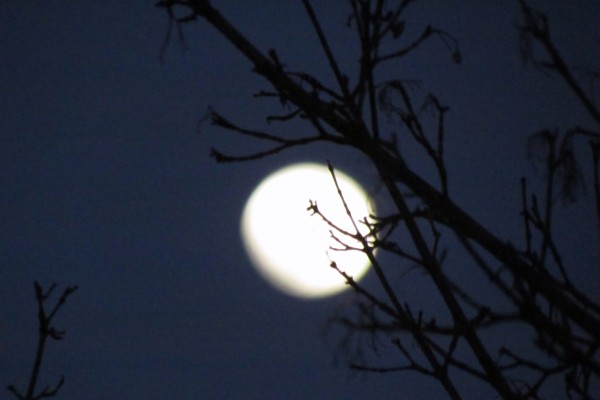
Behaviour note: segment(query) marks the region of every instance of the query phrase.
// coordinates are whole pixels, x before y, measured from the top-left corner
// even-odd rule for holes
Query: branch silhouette
[[[359,51],[355,81],[335,55],[335,51],[310,0],[302,1],[335,82],[331,87],[307,71],[289,71],[274,49],[261,51],[206,0],[164,0],[157,3],[176,24],[205,21],[224,36],[253,66],[253,72],[263,77],[270,87],[258,95],[277,99],[286,112],[278,116],[267,116],[267,123],[301,120],[313,127],[314,135],[295,139],[237,126],[213,111],[212,124],[243,136],[270,143],[274,147],[252,154],[231,157],[213,148],[212,156],[219,162],[257,160],[298,145],[317,145],[324,142],[347,146],[366,156],[378,175],[392,210],[390,215],[375,215],[367,221],[355,221],[346,207],[348,217],[354,224],[354,231],[339,229],[320,212],[316,203],[309,204],[309,211],[328,221],[341,251],[363,251],[372,263],[380,291],[365,288],[344,272],[344,265],[331,264],[358,295],[354,318],[344,315],[331,318],[349,332],[342,339],[347,344],[353,335],[369,335],[375,351],[377,339],[384,336],[402,362],[398,365],[380,367],[368,362],[349,362],[352,369],[375,372],[414,371],[438,381],[451,399],[463,398],[454,371],[482,382],[497,396],[504,399],[540,398],[542,389],[549,380],[560,381],[570,398],[591,398],[591,382],[600,385],[600,304],[573,284],[573,267],[566,262],[554,233],[557,201],[576,202],[584,178],[579,161],[582,147],[587,145],[593,159],[589,167],[600,233],[600,112],[592,94],[585,92],[551,38],[548,18],[522,0],[514,0],[522,20],[519,28],[522,57],[536,67],[550,71],[569,88],[596,125],[591,127],[576,126],[566,132],[543,129],[530,138],[529,154],[543,172],[545,187],[541,194],[531,192],[526,179],[521,179],[521,216],[523,223],[523,240],[501,238],[462,207],[452,198],[444,152],[449,108],[431,92],[420,98],[418,82],[400,79],[381,79],[379,67],[410,56],[416,49],[434,45],[437,37],[455,65],[463,59],[457,40],[444,30],[425,24],[412,39],[405,29],[409,17],[406,12],[417,1],[351,0],[347,27],[356,31]],[[418,310],[402,299],[389,277],[391,270],[407,266],[421,271],[445,307],[441,310]],[[438,185],[431,184],[401,155],[396,135],[383,130],[382,115],[397,122],[437,172]],[[451,269],[444,267],[449,245],[467,253],[472,271],[484,277],[481,292],[466,290]],[[515,326],[532,340],[532,353],[517,353],[507,342],[495,347],[485,340],[487,331]],[[398,265],[385,265],[374,255],[377,250],[396,256]],[[344,238],[357,239],[363,249],[346,244]],[[398,234],[410,237],[410,245],[395,239]],[[174,8],[185,9],[184,17],[175,18]],[[369,227],[367,235],[359,232],[359,222]],[[491,293],[502,297],[502,303],[490,301]],[[337,187],[334,168],[330,165],[333,182]],[[346,203],[338,186],[342,207]]]
[[[66,333],[65,331],[57,330],[52,323],[54,318],[58,312],[64,305],[69,297],[77,290],[77,286],[68,286],[62,293],[52,308],[48,311],[45,305],[58,285],[53,284],[45,291],[37,281],[34,284],[35,294],[38,307],[38,343],[30,377],[25,394],[21,394],[14,385],[7,386],[8,391],[12,393],[15,397],[21,400],[37,400],[56,396],[66,380],[62,375],[58,382],[52,387],[48,385],[36,393],[36,387],[38,383],[38,378],[42,365],[43,359],[46,349],[47,340],[50,339],[58,341],[63,340]]]

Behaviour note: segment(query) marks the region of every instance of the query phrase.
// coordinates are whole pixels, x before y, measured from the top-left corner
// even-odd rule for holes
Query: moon
[[[331,235],[332,228],[320,217],[307,209],[311,201],[316,203],[321,213],[337,226],[351,233],[357,232],[345,209],[328,168],[317,163],[301,163],[287,166],[267,176],[255,189],[247,201],[241,217],[241,233],[244,246],[252,263],[260,274],[276,288],[291,296],[307,299],[316,299],[334,295],[348,288],[344,278],[330,266],[332,261],[343,271],[357,281],[365,275],[370,266],[367,256],[358,250],[334,251],[342,247]],[[335,175],[344,198],[361,233],[366,234],[368,228],[359,222],[374,212],[365,192],[359,184],[341,171],[335,169]],[[359,242],[340,233],[335,233],[344,243],[358,249],[362,248]]]

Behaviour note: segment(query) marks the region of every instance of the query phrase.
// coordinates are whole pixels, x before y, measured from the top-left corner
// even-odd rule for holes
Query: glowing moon
[[[354,233],[355,229],[346,213],[328,168],[315,163],[300,163],[283,168],[266,177],[252,193],[245,206],[241,221],[241,231],[244,244],[252,263],[264,278],[274,286],[286,293],[301,298],[319,298],[333,295],[347,288],[344,278],[329,265],[334,261],[338,267],[356,280],[360,279],[367,271],[370,265],[365,254],[355,250],[337,251],[330,249],[341,247],[330,235],[331,228],[318,216],[307,210],[310,200],[317,203],[319,209],[329,220],[348,232]],[[364,190],[346,174],[336,170],[334,174],[355,221],[362,220],[373,212]],[[338,233],[337,237],[353,247],[360,248],[359,242]],[[366,227],[357,222],[362,233],[366,233]]]

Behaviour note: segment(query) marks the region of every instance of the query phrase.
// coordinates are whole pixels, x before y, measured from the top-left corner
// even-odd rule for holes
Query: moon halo
[[[355,229],[344,207],[328,168],[317,163],[301,163],[291,165],[278,170],[266,177],[255,189],[247,201],[241,217],[241,233],[244,246],[252,263],[262,277],[275,287],[289,295],[306,299],[322,298],[333,295],[347,288],[345,280],[336,270],[330,267],[332,260],[343,271],[357,280],[366,274],[370,266],[367,256],[358,250],[332,251],[342,246],[331,237],[331,227],[317,215],[312,215],[308,209],[309,201],[316,202],[321,213],[337,226],[351,233],[355,233]],[[335,176],[344,198],[361,233],[366,233],[366,227],[358,222],[373,212],[365,192],[351,177],[336,169]],[[337,237],[352,247],[362,248],[358,241],[336,232]]]

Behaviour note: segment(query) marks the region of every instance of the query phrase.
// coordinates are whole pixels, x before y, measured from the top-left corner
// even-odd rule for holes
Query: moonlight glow
[[[263,277],[277,288],[288,294],[303,298],[317,298],[332,295],[347,287],[343,277],[329,265],[334,260],[338,267],[357,280],[366,273],[370,265],[366,256],[358,251],[335,251],[329,247],[340,248],[340,244],[331,238],[330,227],[318,216],[307,210],[310,200],[317,203],[319,209],[330,221],[348,232],[354,233],[355,229],[345,211],[328,168],[317,164],[304,163],[290,166],[279,170],[265,178],[254,191],[247,202],[241,219],[241,230],[244,244],[251,260]],[[348,176],[336,170],[335,175],[355,221],[362,220],[372,212],[365,193],[359,185]],[[351,246],[361,248],[359,243],[338,233],[338,237]],[[365,227],[357,221],[357,225],[364,234]]]

